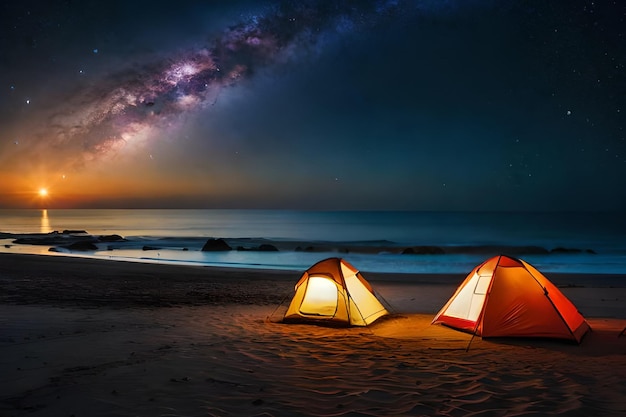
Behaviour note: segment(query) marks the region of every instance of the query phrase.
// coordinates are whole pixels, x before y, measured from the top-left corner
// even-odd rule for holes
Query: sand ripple
[[[412,315],[384,320],[369,329],[337,329],[306,325],[286,325],[262,319],[272,310],[266,306],[220,306],[141,310],[58,310],[40,307],[23,307],[23,318],[31,317],[31,327],[6,327],[0,345],[3,355],[3,386],[13,385],[0,400],[0,416],[106,415],[163,416],[462,416],[595,415],[612,416],[625,415],[626,402],[620,394],[626,391],[626,339],[614,337],[613,348],[598,349],[610,337],[600,332],[586,340],[587,350],[598,344],[590,356],[583,346],[531,342],[507,343],[473,340],[469,352],[465,352],[470,336],[430,324],[429,315]],[[25,364],[21,370],[9,369],[8,360]],[[66,351],[76,352],[69,359]]]

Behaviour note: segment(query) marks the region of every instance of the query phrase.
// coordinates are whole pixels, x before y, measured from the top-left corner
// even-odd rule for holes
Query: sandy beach
[[[300,272],[197,267],[118,262],[69,257],[0,254],[0,416],[400,416],[509,416],[513,415],[620,416],[626,414],[626,335],[618,337],[626,325],[626,276],[598,277],[597,286],[592,276],[546,274],[579,309],[594,330],[577,345],[548,340],[508,339],[486,340],[430,323],[465,275],[403,275],[362,273],[391,307],[393,314],[366,328],[333,328],[279,323]]]

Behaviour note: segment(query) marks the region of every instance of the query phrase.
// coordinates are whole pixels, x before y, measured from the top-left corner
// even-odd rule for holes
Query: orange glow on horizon
[[[26,175],[15,172],[6,172],[0,182],[0,208],[24,208],[51,209],[113,207],[155,206],[172,205],[172,201],[189,201],[193,204],[197,200],[212,197],[223,188],[229,188],[234,185],[227,179],[217,183],[212,179],[199,176],[191,180],[187,177],[162,171],[155,165],[153,160],[148,160],[147,166],[137,163],[133,165],[102,164],[78,171],[56,170],[42,168],[34,170]]]

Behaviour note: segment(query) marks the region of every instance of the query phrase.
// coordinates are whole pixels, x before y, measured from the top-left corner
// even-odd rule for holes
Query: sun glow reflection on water
[[[40,233],[49,233],[53,230],[51,228],[47,209],[43,209],[41,212],[40,227]]]

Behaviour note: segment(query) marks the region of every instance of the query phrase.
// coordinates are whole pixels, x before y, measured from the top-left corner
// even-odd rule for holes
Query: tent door
[[[325,277],[313,276],[308,278],[308,281],[305,295],[300,306],[299,311],[302,315],[329,317],[334,317],[337,311],[338,301],[338,291],[336,283],[332,280]]]

